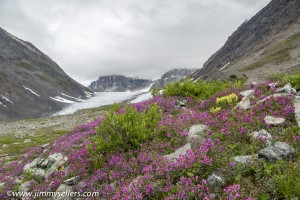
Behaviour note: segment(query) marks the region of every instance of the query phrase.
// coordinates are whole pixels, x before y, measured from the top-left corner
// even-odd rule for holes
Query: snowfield
[[[131,91],[121,92],[99,92],[94,94],[96,95],[86,100],[82,100],[82,102],[73,102],[62,110],[54,114],[53,116],[71,114],[81,109],[85,109],[97,107],[101,106],[110,105],[116,103],[120,103],[124,101],[133,99],[130,103],[135,103],[140,102],[144,100],[146,100],[152,97],[151,93],[149,91],[152,86],[151,84],[150,86],[141,90],[136,91],[132,92]],[[56,100],[58,100],[57,97]]]

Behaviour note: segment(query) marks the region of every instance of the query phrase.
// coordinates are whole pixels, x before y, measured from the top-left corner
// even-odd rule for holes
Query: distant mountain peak
[[[124,92],[129,90],[132,91],[142,89],[147,87],[151,84],[151,80],[146,79],[142,79],[134,77],[127,77],[123,75],[107,75],[103,76],[100,76],[97,81],[94,81],[87,87],[93,91],[98,92]]]

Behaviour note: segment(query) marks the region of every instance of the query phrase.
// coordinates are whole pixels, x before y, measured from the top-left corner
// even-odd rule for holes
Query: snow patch
[[[0,106],[2,106],[6,108],[7,110],[7,106],[1,102],[0,101]]]
[[[230,63],[229,61],[225,66],[224,66],[218,71],[221,71],[227,67]]]
[[[81,102],[76,102],[72,104],[69,105],[62,110],[58,112],[53,114],[53,116],[70,114],[74,113],[79,110],[84,109],[92,108],[102,106],[115,104],[113,103],[120,103],[131,99],[135,97],[139,99],[139,96],[144,95],[138,100],[144,99],[148,99],[146,93],[150,93],[149,91],[152,86],[155,83],[153,83],[148,87],[137,91],[117,92],[96,92],[94,96]],[[91,95],[93,93],[85,92],[85,94],[87,94]]]
[[[13,102],[6,97],[1,95],[2,98],[8,102],[13,103]]]
[[[64,103],[69,103],[67,104],[76,103],[74,101],[68,100],[63,98],[59,96],[51,97],[49,95],[49,98],[55,101],[61,102]]]
[[[151,92],[149,92],[144,94],[143,94],[132,100],[131,103],[138,103],[149,99],[153,97],[152,96]]]
[[[92,93],[84,91],[84,93],[87,95],[85,96],[89,98],[90,97],[92,97]]]
[[[202,78],[202,76],[201,76],[197,78],[192,82],[195,82]]]
[[[68,94],[61,93],[61,95],[62,95],[75,100],[78,101],[83,101],[81,99],[67,95]]]
[[[28,90],[29,91],[33,94],[39,97],[40,97],[40,95],[34,92],[34,91],[27,87],[23,85],[24,89]]]

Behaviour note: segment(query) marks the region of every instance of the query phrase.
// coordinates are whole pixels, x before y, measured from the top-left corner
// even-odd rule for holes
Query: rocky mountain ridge
[[[88,95],[90,95],[89,90],[69,77],[56,63],[30,43],[22,40],[12,35],[0,27],[0,120],[5,120],[18,119],[32,117],[40,117],[54,112],[59,110],[69,103],[80,101]]]
[[[152,86],[152,88],[163,88],[164,85],[168,83],[172,83],[173,82],[178,81],[192,74],[192,73],[196,71],[196,69],[191,69],[179,68],[177,69],[172,69],[163,74],[163,75],[160,79],[156,80]]]
[[[100,76],[98,80],[91,83],[88,87],[90,89],[95,92],[124,92],[129,90],[132,91],[142,89],[147,87],[151,84],[151,80],[136,78],[128,77],[121,75],[109,75],[107,76]]]
[[[231,76],[243,77],[247,77],[249,82],[262,80],[268,76],[268,74],[276,72],[288,72],[292,70],[300,69],[300,61],[299,57],[300,49],[300,1],[296,0],[272,0],[269,4],[249,20],[244,22],[228,39],[226,43],[214,54],[206,61],[202,69],[196,71],[191,77],[195,80],[201,78],[208,80],[220,78],[226,79]]]
[[[180,80],[192,74],[196,69],[187,69],[182,68],[178,69],[172,69],[163,74],[161,78],[157,80],[153,81],[147,79],[128,77],[121,75],[114,75],[100,76],[98,80],[91,83],[88,87],[91,90],[95,92],[121,92],[139,90],[151,86],[151,88],[162,88],[165,84]]]

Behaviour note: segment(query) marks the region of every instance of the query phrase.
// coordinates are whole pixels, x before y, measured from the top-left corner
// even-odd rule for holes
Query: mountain
[[[91,83],[88,87],[90,89],[95,92],[124,92],[130,90],[130,91],[137,90],[150,86],[151,82],[151,80],[136,78],[127,77],[120,75],[109,75],[107,76],[100,76],[98,80]]]
[[[152,88],[162,88],[165,84],[170,83],[183,79],[185,77],[190,76],[194,71],[195,73],[196,69],[185,69],[181,68],[183,69],[173,69],[166,72],[161,78],[161,79],[156,80],[153,85]]]
[[[226,78],[233,76],[246,76],[249,81],[257,81],[265,79],[270,73],[281,72],[287,72],[300,68],[300,0],[272,0],[269,4],[249,20],[244,22],[228,39],[224,46],[209,58],[205,63],[202,69],[196,71],[191,77],[195,80],[199,78],[207,79]]]
[[[85,98],[89,91],[89,90],[72,79],[52,60],[30,43],[22,40],[12,35],[0,27],[0,120],[18,119],[32,117],[40,117],[46,114],[52,113],[61,109],[68,103],[76,101],[80,101],[80,98]]]

